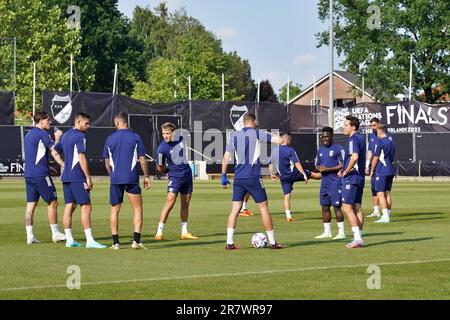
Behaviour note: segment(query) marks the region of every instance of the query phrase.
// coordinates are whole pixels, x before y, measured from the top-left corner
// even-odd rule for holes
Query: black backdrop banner
[[[152,104],[127,97],[105,93],[61,92],[43,91],[42,96],[43,109],[51,114],[55,125],[70,126],[76,113],[85,112],[91,116],[91,127],[113,127],[113,116],[120,111],[126,112],[132,115],[142,115],[181,116],[183,128],[192,131],[197,131],[196,122],[203,121],[201,130],[216,129],[223,131],[230,129],[239,129],[243,126],[242,117],[247,112],[253,112],[257,115],[258,124],[261,129],[297,132],[319,131],[321,127],[328,125],[328,111],[326,107],[316,114],[312,114],[310,106],[278,104],[280,103],[231,101],[210,101],[206,100],[186,101],[168,104]],[[366,133],[371,132],[370,119],[377,116],[388,128],[391,133],[434,132],[450,132],[450,104],[440,105],[431,105],[415,101],[407,101],[391,103],[361,103],[349,108],[336,108],[334,112],[334,128],[337,133],[342,133],[345,116],[351,114],[357,116],[361,122],[361,130]]]
[[[0,91],[0,125],[14,125],[14,93],[12,92],[6,92]]]

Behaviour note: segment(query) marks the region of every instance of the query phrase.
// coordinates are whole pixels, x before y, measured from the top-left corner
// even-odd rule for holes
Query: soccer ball
[[[254,248],[263,248],[267,246],[267,242],[266,237],[263,233],[255,233],[252,237],[251,242]]]

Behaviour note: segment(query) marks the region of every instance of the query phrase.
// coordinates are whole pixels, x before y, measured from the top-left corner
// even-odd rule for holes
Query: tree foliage
[[[277,102],[278,100],[277,95],[276,95],[272,86],[269,80],[265,80],[260,83],[260,97],[259,101],[262,102]]]
[[[290,100],[298,95],[302,92],[301,84],[294,84],[291,80],[289,83],[289,98]],[[278,98],[280,102],[284,103],[288,102],[286,101],[287,95],[287,84],[285,84],[285,85],[281,87],[279,93]]]
[[[348,71],[365,76],[366,86],[374,89],[376,98],[380,100],[391,100],[395,94],[400,93],[409,85],[409,71],[410,55],[413,54],[413,87],[424,91],[427,102],[431,103],[435,101],[444,93],[450,91],[450,80],[449,76],[450,66],[450,7],[447,0],[387,0],[365,1],[342,0],[334,2],[334,27],[336,48],[339,54],[344,53],[343,65]],[[323,22],[328,19],[329,11],[329,0],[319,0],[319,16]],[[329,32],[325,31],[318,34],[318,46],[329,45]],[[370,8],[380,8],[379,28],[372,23],[377,20],[376,13]],[[436,95],[432,89],[441,85],[442,91]]]
[[[68,30],[65,21],[60,19],[61,12],[58,6],[49,7],[44,0],[2,0],[0,4],[0,20],[2,24],[0,31],[0,37],[17,37],[17,57],[16,108],[21,111],[32,111],[33,63],[36,63],[37,83],[36,92],[38,96],[36,100],[38,105],[40,100],[39,94],[41,90],[47,89],[54,90],[67,90],[69,86],[69,68],[70,54],[79,54],[81,48],[79,31],[76,29]],[[0,60],[12,64],[11,48],[7,46],[0,46]],[[5,90],[14,90],[13,84],[10,80],[5,86]]]
[[[243,60],[235,53],[224,53],[221,42],[197,20],[191,17],[182,9],[170,14],[163,2],[153,11],[148,8],[136,7],[133,15],[131,33],[145,43],[145,51],[144,55],[150,59],[147,65],[146,81],[137,81],[134,88],[133,97],[153,102],[169,102],[188,99],[188,77],[191,77],[192,99],[204,99],[219,100],[222,96],[222,73],[225,78],[225,100],[239,100],[251,98],[254,94],[254,84],[251,78],[251,71],[248,61]]]

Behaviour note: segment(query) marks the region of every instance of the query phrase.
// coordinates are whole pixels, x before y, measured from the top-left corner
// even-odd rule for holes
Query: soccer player
[[[25,219],[27,240],[27,244],[35,244],[40,242],[35,236],[33,232],[34,213],[40,197],[48,204],[48,218],[52,234],[52,242],[65,241],[65,236],[59,230],[57,222],[57,196],[55,187],[50,174],[48,159],[49,151],[60,166],[63,167],[64,163],[58,153],[54,148],[55,144],[47,131],[50,129],[51,122],[49,114],[44,111],[37,111],[34,116],[35,127],[25,136],[24,146],[25,156],[25,177],[27,201]],[[55,140],[58,142],[63,132],[58,129],[55,133]]]
[[[317,239],[332,238],[331,229],[331,214],[330,207],[333,206],[336,217],[339,232],[333,239],[337,240],[346,238],[344,227],[344,218],[341,209],[341,182],[338,173],[342,168],[342,155],[343,149],[339,144],[335,144],[333,140],[333,129],[330,127],[324,127],[322,130],[321,140],[323,145],[318,149],[316,160],[316,169],[321,173],[322,177],[320,193],[320,203],[322,210],[322,215],[324,228],[324,232],[320,235],[315,237]]]
[[[260,172],[259,147],[261,142],[266,143],[275,143],[280,144],[284,141],[278,136],[273,136],[268,133],[256,129],[256,118],[254,114],[248,113],[244,116],[244,129],[232,133],[224,155],[222,165],[222,176],[221,183],[223,188],[227,188],[229,181],[226,173],[231,154],[235,152],[236,160],[233,190],[233,202],[231,211],[228,218],[226,250],[231,250],[240,249],[234,243],[233,238],[237,220],[246,193],[249,193],[255,201],[261,214],[262,221],[268,236],[271,249],[282,249],[281,245],[275,241],[272,219],[269,212],[267,198]]]
[[[180,193],[181,203],[180,213],[181,223],[181,240],[194,240],[198,238],[190,233],[187,226],[188,224],[189,206],[193,190],[193,182],[192,171],[186,157],[184,144],[182,135],[175,141],[175,131],[176,127],[173,123],[167,122],[162,125],[163,140],[157,148],[158,159],[157,168],[158,172],[165,172],[168,168],[169,181],[167,187],[167,199],[160,216],[160,220],[154,240],[162,240],[164,227],[170,213],[177,199],[178,193]]]
[[[124,112],[119,112],[114,119],[114,123],[117,130],[108,137],[105,143],[103,155],[105,159],[106,170],[110,176],[110,201],[111,207],[110,220],[113,244],[112,249],[120,249],[120,244],[118,232],[119,215],[125,191],[133,209],[134,234],[132,244],[132,249],[147,249],[141,242],[141,235],[143,219],[143,212],[141,190],[139,183],[139,174],[137,164],[139,162],[144,174],[144,188],[149,189],[151,184],[149,176],[148,167],[145,157],[146,152],[141,137],[128,128],[128,114]]]
[[[82,245],[74,240],[72,233],[72,216],[77,204],[81,206],[81,222],[86,238],[86,248],[106,248],[106,246],[95,241],[92,235],[90,216],[92,208],[90,198],[90,192],[94,186],[89,172],[88,163],[86,157],[86,144],[85,133],[88,129],[90,124],[90,117],[84,113],[78,113],[75,118],[74,123],[74,127],[65,133],[55,147],[57,151],[64,154],[64,160],[65,164],[61,179],[63,183],[63,189],[65,202],[64,217],[64,225],[66,237],[66,247],[79,247]]]
[[[361,236],[361,232],[364,222],[364,217],[361,206],[365,179],[365,174],[364,170],[366,145],[364,136],[358,133],[360,123],[358,118],[351,116],[347,116],[344,121],[344,134],[349,137],[345,152],[343,168],[339,174],[342,178],[342,208],[352,228],[354,239],[351,243],[347,244],[347,248],[361,248],[364,244]]]
[[[393,164],[395,153],[395,144],[387,135],[387,130],[386,126],[382,125],[377,128],[378,141],[374,148],[371,173],[370,172],[371,177],[374,177],[375,184],[375,188],[382,212],[382,217],[374,222],[381,223],[389,223],[390,219],[390,212],[392,205],[392,201],[390,195],[392,187],[393,179],[395,172]]]
[[[377,130],[380,125],[380,120],[374,116],[370,121],[371,128],[373,132],[369,134],[368,139],[368,147],[366,157],[365,174],[369,175],[371,171],[371,163],[373,159],[374,147],[378,143]],[[371,190],[372,194],[373,212],[366,217],[380,217],[378,197],[377,198],[377,193],[375,190],[375,179],[374,175],[371,179]]]
[[[291,191],[292,193],[294,183],[298,181],[304,181],[306,184],[310,178],[320,180],[322,176],[318,173],[315,173],[308,170],[304,170],[300,162],[296,152],[290,145],[292,140],[292,135],[288,132],[286,132],[281,135],[283,141],[281,145],[272,149],[271,158],[271,162],[269,166],[269,170],[273,181],[277,181],[277,177],[273,172],[273,166],[275,166],[276,170],[279,174],[282,188],[284,195],[284,207],[287,221],[292,223],[293,219],[291,212]],[[290,168],[293,163],[294,169]]]

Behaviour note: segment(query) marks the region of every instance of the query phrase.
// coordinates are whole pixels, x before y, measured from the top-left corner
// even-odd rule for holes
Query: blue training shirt
[[[260,152],[260,143],[270,143],[272,138],[270,134],[264,131],[246,127],[239,131],[234,131],[226,148],[226,151],[235,155],[235,172],[234,170],[235,179],[251,179],[260,178],[261,173]]]
[[[63,135],[58,143],[56,144],[55,149],[59,152],[64,154],[64,163],[65,163],[63,172],[61,176],[61,181],[66,182],[85,182],[86,178],[81,168],[79,160],[79,154],[86,153],[86,143],[85,134],[77,129],[72,128]]]
[[[271,158],[271,162],[276,168],[280,176],[280,179],[283,180],[289,179],[293,171],[291,166],[300,161],[295,150],[291,147],[287,145],[280,145],[272,148]]]
[[[137,165],[140,156],[145,156],[146,151],[140,136],[129,129],[120,129],[111,134],[107,139],[104,146],[103,157],[110,160],[110,178],[111,184],[139,184],[139,173]]]
[[[391,176],[395,175],[395,170],[393,164],[394,159],[395,155],[395,143],[390,138],[386,137],[379,140],[374,151],[374,155],[379,157],[375,170],[375,175],[380,176]]]
[[[26,134],[24,142],[25,160],[25,177],[41,177],[50,176],[49,166],[49,150],[55,145],[51,138],[48,132],[45,130],[35,127]]]
[[[338,166],[342,162],[344,151],[341,145],[334,143],[329,146],[322,145],[317,152],[316,161],[316,166],[324,166],[329,168]],[[321,172],[322,178],[321,185],[321,189],[336,186],[340,183],[340,179],[337,174],[339,172]]]
[[[158,161],[158,165],[167,165],[169,170],[169,178],[174,178],[186,180],[192,178],[192,171],[190,166],[186,157],[185,147],[182,135],[179,140],[167,142],[163,140],[159,145],[157,151]]]
[[[344,161],[343,170],[347,168],[350,161],[351,155],[354,153],[358,153],[358,160],[351,171],[350,170],[349,175],[354,175],[356,174],[360,176],[364,179],[365,175],[366,148],[365,137],[359,133],[354,133],[350,138],[349,136],[348,142],[345,149]]]

